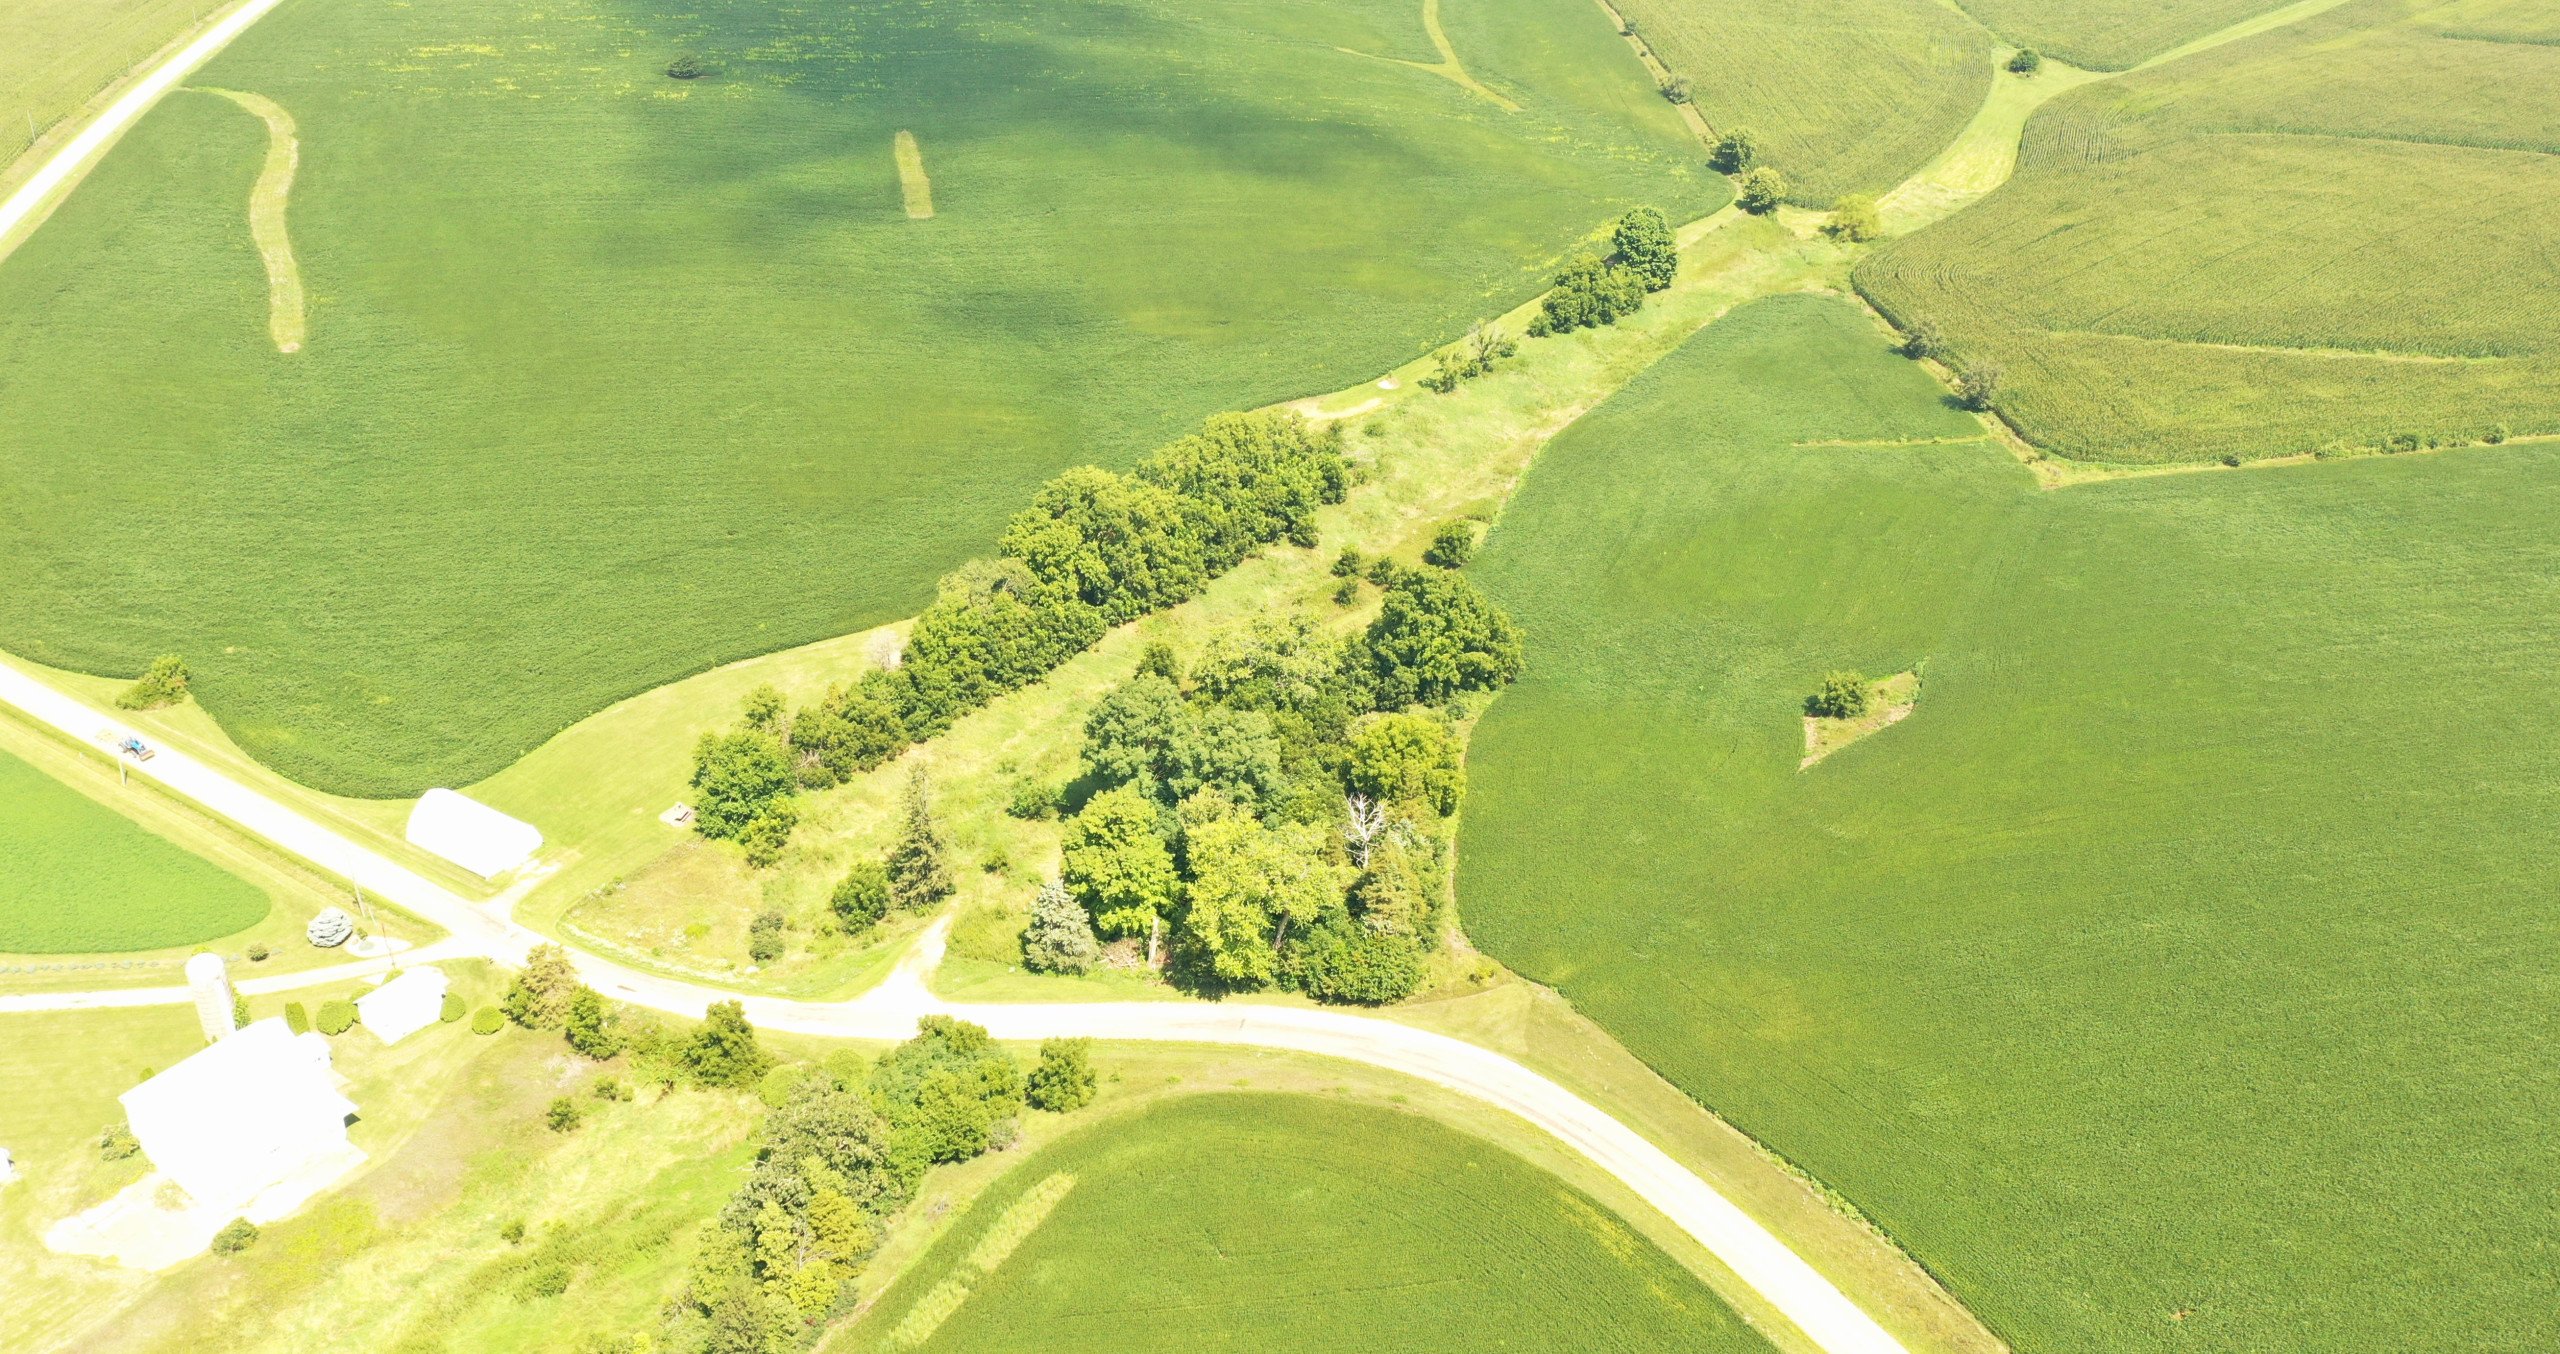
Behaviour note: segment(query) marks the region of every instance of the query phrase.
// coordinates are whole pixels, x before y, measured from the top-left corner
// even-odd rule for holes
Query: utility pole
[[[388,942],[389,938],[382,935],[377,919],[360,886],[352,886],[357,903],[366,918],[367,933]],[[391,968],[395,972],[399,972],[400,966],[395,951],[392,956]]]

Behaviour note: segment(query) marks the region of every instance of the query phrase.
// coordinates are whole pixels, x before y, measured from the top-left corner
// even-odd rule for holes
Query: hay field
[[[8,53],[8,77],[0,82],[0,194],[23,181],[41,159],[23,158],[32,144],[50,149],[58,124],[131,69],[225,7],[219,0],[15,0],[0,9],[0,53]]]
[[[1124,462],[1212,411],[1355,383],[1536,292],[1553,260],[1618,210],[1646,201],[1686,218],[1728,193],[1599,11],[1518,0],[1459,0],[1441,18],[1471,74],[1521,106],[1514,114],[1405,61],[1435,56],[1417,4],[959,0],[924,11],[876,0],[831,9],[459,0],[431,6],[287,6],[254,29],[197,80],[274,100],[302,137],[288,217],[310,309],[303,350],[276,353],[246,207],[267,144],[259,121],[212,94],[176,95],[143,122],[0,276],[0,475],[19,495],[0,521],[0,555],[28,563],[0,598],[0,647],[61,667],[130,673],[162,651],[188,658],[200,698],[247,750],[314,787],[382,797],[486,777],[587,712],[692,671],[911,614],[941,571],[986,546],[1041,479],[1076,461]],[[891,147],[905,129],[929,156],[935,216],[909,220]],[[675,81],[664,68],[690,51],[710,74]]]
[[[1718,132],[1746,126],[1763,139],[1765,160],[1785,172],[1798,202],[1824,206],[1844,192],[1881,192],[1921,168],[1963,129],[1990,89],[1994,67],[1991,37],[1961,13],[1937,0],[1810,0],[1616,0],[1666,67],[1691,80],[1693,103]]]
[[[1167,1102],[1075,1133],[1018,1165],[889,1290],[840,1346],[867,1351],[1111,1351],[1115,1354],[1232,1349],[1288,1354],[1392,1348],[1403,1354],[1471,1354],[1482,1350],[1735,1351],[1768,1349],[1688,1273],[1577,1191],[1503,1150],[1415,1115],[1310,1096],[1220,1093]]]
[[[2560,292],[2548,249],[2560,188],[2560,105],[2530,93],[2560,87],[2560,47],[2531,36],[2532,5],[2475,2],[2408,14],[2393,0],[2363,0],[2309,20],[2062,98],[2030,121],[2015,181],[1974,209],[1889,246],[1859,267],[1858,286],[1897,319],[1939,323],[1962,360],[2004,369],[2003,413],[2038,446],[2068,457],[2138,464],[2244,457],[2560,431],[2560,333],[2547,321]]]
[[[35,954],[121,953],[177,946],[227,936],[259,923],[269,912],[270,900],[264,891],[156,834],[5,751],[0,751],[0,953]]]
[[[2090,69],[2123,70],[2187,43],[2284,6],[2292,0],[2149,0],[2135,5],[2119,0],[1966,0],[1964,10],[2009,41]]]
[[[2560,1171],[2544,1132],[2560,1110],[2560,923],[2549,904],[2547,845],[2560,828],[2560,733],[2528,693],[2559,663],[2560,458],[2536,446],[2131,478],[2042,493],[1997,445],[1929,443],[1964,424],[1853,308],[1795,297],[1737,311],[1555,442],[1473,566],[1526,627],[1529,671],[1474,734],[1459,897],[1470,932],[1489,952],[1562,990],[1649,1064],[1855,1201],[2020,1351],[2535,1349],[2549,1339]],[[1800,702],[1828,670],[1920,671],[1926,689],[1911,718],[1800,773]]]

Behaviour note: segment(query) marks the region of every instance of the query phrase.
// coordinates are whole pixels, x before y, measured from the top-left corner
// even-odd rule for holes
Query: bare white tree
[[[1373,843],[1387,830],[1388,825],[1383,807],[1365,796],[1354,793],[1346,797],[1347,819],[1343,834],[1354,862],[1360,868],[1367,868]]]

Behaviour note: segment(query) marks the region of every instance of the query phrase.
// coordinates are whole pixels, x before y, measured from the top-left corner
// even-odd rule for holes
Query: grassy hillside
[[[1965,0],[1963,9],[2010,41],[2091,69],[2122,70],[2181,45],[2284,6],[2290,0],[2151,0],[2135,5],[2120,0]]]
[[[2560,87],[2560,47],[2532,36],[2535,8],[2519,3],[2408,11],[2398,0],[2365,0],[2274,32],[2064,97],[2030,122],[2016,180],[1976,208],[1886,248],[1859,268],[1858,285],[1898,319],[1940,324],[1962,362],[2003,368],[2002,413],[2038,445],[2067,456],[2118,462],[2169,462],[2244,457],[2560,430],[2560,334],[2545,319],[2560,293],[2547,224],[2560,207],[2560,112],[2523,91]]]
[[[269,897],[260,889],[43,773],[19,758],[0,750],[0,953],[52,954],[138,951],[187,944],[232,934],[255,924],[269,913]]]
[[[0,193],[5,193],[32,172],[34,161],[19,161],[23,153],[56,129],[57,124],[127,71],[224,6],[216,0],[15,0],[0,9],[0,52],[8,53],[8,78],[0,83]]]
[[[1664,1074],[1854,1199],[2022,1351],[2528,1349],[2547,1337],[2560,1168],[2539,1143],[2560,1104],[2560,942],[2541,863],[2560,816],[2549,773],[2560,735],[2520,693],[2560,661],[2551,626],[2560,459],[2534,447],[2123,479],[2048,493],[1970,429],[1854,309],[1805,297],[1758,303],[1712,328],[1548,449],[1476,566],[1527,627],[1530,669],[1475,734],[1460,900],[1472,934],[1493,953],[1564,992]],[[1915,713],[1801,773],[1800,702],[1831,668],[1920,673]]]
[[[1180,1351],[1250,1349],[1283,1354],[1390,1347],[1404,1354],[1489,1350],[1736,1351],[1768,1348],[1672,1261],[1573,1189],[1506,1152],[1417,1116],[1302,1096],[1223,1094],[1180,1099],[1069,1137],[1015,1167],[867,1315],[850,1347],[876,1351]]]
[[[1882,192],[1921,167],[1961,131],[1988,92],[1994,67],[1991,41],[1979,26],[1937,0],[1815,0],[1811,4],[1766,0],[1618,0],[1618,7],[1668,68],[1691,81],[1693,103],[1718,132],[1746,126],[1763,140],[1766,160],[1786,173],[1797,200],[1824,206],[1843,192]]]
[[[1354,383],[1535,292],[1554,258],[1635,201],[1694,216],[1727,193],[1599,12],[1518,0],[1464,0],[1447,11],[1467,85],[1437,69],[1420,9],[1328,0],[1292,5],[964,0],[923,12],[877,0],[824,10],[630,1],[579,13],[521,0],[283,8],[207,68],[202,84],[269,97],[298,123],[302,153],[287,220],[310,307],[307,345],[280,355],[266,334],[266,277],[244,221],[267,131],[237,104],[202,93],[164,103],[0,274],[0,473],[17,491],[0,552],[29,564],[0,599],[0,645],[61,666],[121,673],[172,650],[191,661],[198,695],[250,751],[316,786],[381,796],[481,778],[610,700],[729,659],[857,629],[918,609],[937,573],[986,545],[1042,478],[1076,461],[1123,462],[1214,410]],[[935,215],[910,220],[893,149],[913,134]],[[679,82],[664,69],[690,51],[710,74]]]

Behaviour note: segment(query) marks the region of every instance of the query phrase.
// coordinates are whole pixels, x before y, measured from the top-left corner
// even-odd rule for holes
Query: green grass
[[[938,1351],[1258,1349],[1278,1352],[1390,1347],[1406,1354],[1443,1350],[1738,1350],[1767,1348],[1687,1273],[1584,1196],[1502,1150],[1414,1115],[1306,1097],[1234,1094],[1185,1098],[1065,1139],[1016,1167],[866,1316],[856,1348]],[[909,1318],[927,1303],[940,1322]]]
[[[1794,200],[1821,206],[1848,192],[1882,192],[1922,166],[1962,130],[1991,87],[1994,64],[1991,37],[1957,10],[1936,0],[1815,0],[1812,4],[1769,0],[1619,0],[1616,4],[1667,68],[1691,81],[1693,103],[1718,133],[1745,126],[1762,138],[1765,160],[1787,174]]]
[[[876,0],[834,9],[467,0],[430,6],[285,6],[206,68],[200,82],[271,98],[298,121],[303,153],[287,216],[310,301],[307,346],[277,354],[245,207],[266,144],[259,120],[214,94],[173,95],[0,271],[0,467],[23,506],[0,524],[0,552],[27,563],[0,602],[0,646],[51,665],[122,674],[167,651],[189,659],[198,696],[248,751],[321,789],[384,796],[482,779],[611,701],[730,660],[854,631],[917,610],[939,572],[988,545],[1041,479],[1076,461],[1124,462],[1211,412],[1365,380],[1536,292],[1553,262],[1626,205],[1651,201],[1684,218],[1725,200],[1692,139],[1597,10],[1519,0],[1457,0],[1442,17],[1469,74],[1522,106],[1511,113],[1444,78],[1381,58],[1433,59],[1419,7],[1315,0],[1277,10],[1240,0],[953,0],[926,13]],[[891,151],[912,130],[933,179],[935,218],[907,219]],[[700,51],[715,73],[679,83],[662,70],[679,51]]]
[[[266,918],[271,903],[262,890],[0,749],[0,953],[53,954],[139,951],[189,944],[240,932]]]
[[[1920,441],[1964,434],[1968,422],[1851,307],[1785,298],[1736,312],[1557,441],[1531,475],[1475,566],[1528,629],[1529,670],[1475,734],[1460,897],[1471,932],[1488,950],[1564,993],[1667,1077],[1852,1199],[2022,1351],[2528,1349],[2545,1342],[2559,1170],[2540,1143],[2560,1101],[2549,1045],[2560,1036],[2560,942],[2541,864],[2560,815],[2549,773],[2560,734],[2525,693],[2560,660],[2548,618],[2560,460],[2534,446],[2131,478],[2042,493],[1997,445]],[[1926,692],[1912,718],[1799,774],[1801,697],[1835,667],[1921,671]]]
[[[2003,368],[2002,413],[2033,443],[2062,456],[2106,462],[2161,463],[2484,438],[2502,425],[2515,435],[2560,431],[2560,340],[2544,318],[2560,298],[2545,227],[2560,204],[2560,118],[2547,100],[2517,99],[2513,91],[2560,83],[2560,45],[2445,34],[2490,32],[2523,7],[2418,13],[2370,0],[2063,97],[2030,120],[2016,180],[1975,208],[1885,248],[1858,269],[1858,286],[1898,319],[1937,321],[1962,362]]]
[[[2117,0],[1966,0],[1963,9],[2011,42],[2093,69],[2122,70],[2188,42],[2285,6],[2290,0],[2149,0],[2137,5]]]
[[[64,120],[128,71],[224,7],[215,0],[15,0],[0,11],[0,51],[9,53],[9,79],[0,85],[0,194],[21,183],[70,129]]]

